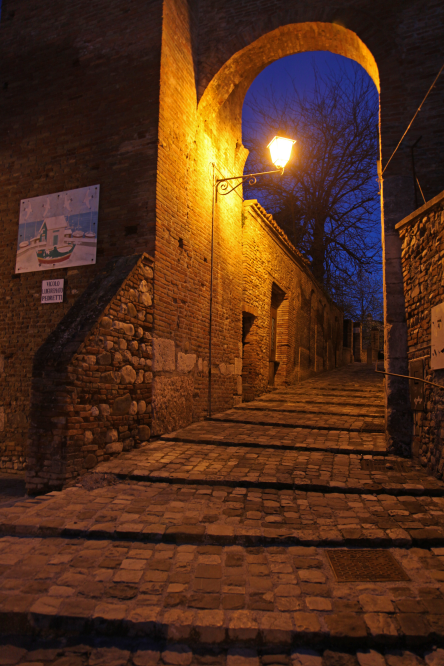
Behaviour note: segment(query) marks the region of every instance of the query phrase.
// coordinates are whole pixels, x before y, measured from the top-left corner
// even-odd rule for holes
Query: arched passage
[[[221,198],[213,209],[213,179],[242,174],[247,154],[242,142],[242,107],[245,95],[254,78],[269,64],[282,57],[304,51],[325,50],[353,59],[365,69],[380,92],[381,87],[377,61],[362,39],[353,31],[334,23],[305,21],[280,26],[246,44],[225,61],[198,96],[197,83],[198,79],[191,44],[187,64],[175,60],[172,50],[165,59],[165,76],[161,81],[161,120],[159,126],[158,201],[162,209],[157,222],[156,246],[159,257],[174,247],[173,234],[169,229],[176,224],[178,236],[185,227],[183,242],[195,243],[196,255],[205,256],[200,278],[188,273],[187,292],[200,291],[201,297],[196,300],[195,313],[208,312],[207,291],[198,288],[198,281],[211,287],[212,327],[213,372],[218,373],[220,367],[231,367],[237,356],[242,336],[241,302],[242,292],[242,198],[235,193]],[[404,372],[405,358],[399,352],[399,340],[403,345],[406,333],[398,236],[383,228],[383,249],[390,258],[390,290],[386,289],[385,312],[391,327],[386,358],[394,358],[393,372]],[[394,437],[404,428],[403,437],[408,440],[409,433],[403,425],[407,407],[397,395],[391,411]],[[228,397],[236,392],[234,379],[230,382],[218,380],[214,395],[215,409],[227,406]],[[177,181],[183,181],[184,187],[177,188],[176,212],[172,218],[164,202],[171,198],[172,186],[167,174],[174,171]],[[197,345],[204,358],[208,348],[209,322],[205,321],[207,326]],[[199,394],[200,410],[206,413],[204,377]],[[169,311],[161,324],[169,337],[171,331],[167,329]],[[177,121],[179,111],[187,120],[186,127]],[[380,38],[380,51],[387,51],[384,38]],[[177,340],[184,338],[182,330],[173,333]],[[162,268],[158,265],[158,274],[163,282]],[[168,295],[167,288],[161,284],[162,294]],[[188,78],[189,89],[185,86],[184,71]],[[180,100],[181,108],[175,103],[174,95]],[[191,325],[193,316],[189,307]]]
[[[353,59],[364,68],[372,79],[379,93],[380,83],[378,68],[374,57],[362,40],[353,32],[337,24],[314,22],[307,22],[282,26],[261,37],[235,54],[229,61],[225,63],[209,84],[203,94],[198,107],[200,116],[206,120],[217,114],[232,93],[236,92],[242,98],[255,78],[266,66],[285,56],[308,51],[329,51]]]

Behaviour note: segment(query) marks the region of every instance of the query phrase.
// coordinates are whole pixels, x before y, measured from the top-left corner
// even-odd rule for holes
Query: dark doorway
[[[277,325],[277,308],[272,305],[270,312],[270,331],[269,354],[269,385],[274,387],[274,383],[276,368],[276,359]]]

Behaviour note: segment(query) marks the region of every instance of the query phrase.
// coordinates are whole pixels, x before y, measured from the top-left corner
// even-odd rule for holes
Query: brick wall
[[[442,193],[414,212],[397,225],[402,245],[402,263],[407,314],[409,374],[414,376],[419,367],[422,378],[432,382],[444,385],[444,370],[432,370],[430,365],[431,351],[431,308],[444,302],[444,272],[443,268],[444,248],[444,191]],[[441,478],[444,471],[444,430],[442,423],[444,412],[444,390],[425,384],[416,388],[410,381],[414,423],[413,455],[419,458],[422,464]],[[404,380],[404,391],[409,392],[408,380]],[[415,395],[423,396],[415,405],[414,400]]]
[[[33,372],[27,472],[27,490],[33,493],[56,489],[113,455],[140,446],[150,438],[152,390],[152,334],[153,260],[146,253],[142,257],[132,256],[111,261],[90,285],[36,354]]]
[[[330,299],[311,274],[308,263],[290,242],[272,218],[255,200],[244,202],[242,238],[243,244],[243,289],[242,304],[245,320],[243,342],[243,399],[250,400],[268,390],[269,380],[270,311],[272,305],[277,307],[277,342],[275,386],[279,387],[303,380],[313,374],[342,365],[343,326],[343,313]]]
[[[3,415],[3,428],[0,432],[0,455],[2,466],[21,468],[26,456],[33,358],[36,352],[70,309],[97,273],[103,270],[110,258],[143,252],[154,253],[157,151],[162,5],[161,0],[148,0],[123,3],[119,0],[77,0],[73,3],[45,0],[38,6],[30,0],[3,0],[0,22],[0,273],[0,405]],[[14,275],[20,199],[91,185],[100,183],[97,265]],[[65,277],[65,302],[60,304],[40,304],[41,280]]]
[[[242,173],[246,157],[241,130],[242,103],[249,85],[263,68],[283,55],[317,49],[331,50],[358,60],[381,87],[381,150],[384,164],[442,63],[442,3],[436,0],[389,3],[351,0],[342,10],[324,0],[311,3],[289,3],[284,0],[260,0],[246,5],[230,0],[148,0],[61,3],[45,0],[38,7],[30,0],[4,0],[0,25],[0,187],[0,280],[1,298],[0,339],[1,401],[4,428],[0,436],[1,454],[19,466],[25,456],[33,357],[39,348],[109,258],[147,251],[156,258],[154,319],[155,359],[153,432],[175,429],[205,415],[208,409],[210,297],[212,293],[211,372],[238,364],[242,339],[242,198],[234,194],[219,199],[213,211],[213,163],[217,177]],[[68,279],[67,302],[60,305],[39,305],[41,274],[13,275],[20,199],[94,184],[101,184],[97,266],[67,271],[60,269],[43,275]],[[399,239],[393,224],[412,210],[413,193],[410,150],[403,146],[384,175],[384,223],[383,236],[386,288],[386,365],[395,372],[405,368],[406,358],[396,341],[406,336]],[[442,145],[444,131],[437,109],[441,108],[442,87],[433,92],[415,124],[415,131],[424,134],[417,151],[417,172],[429,198],[438,192],[444,169]],[[306,370],[333,355],[324,334],[324,319],[316,293],[302,293],[300,310],[310,323],[301,328],[298,365]],[[388,380],[388,422],[390,443],[409,442],[408,416],[397,379]],[[238,375],[219,373],[212,385],[215,411],[230,407],[239,399]]]

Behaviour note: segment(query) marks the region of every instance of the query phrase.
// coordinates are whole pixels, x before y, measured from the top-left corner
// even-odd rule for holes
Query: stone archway
[[[198,75],[192,55],[192,42],[190,38],[185,84],[183,63],[175,63],[173,50],[165,57],[165,76],[161,81],[161,117],[159,127],[158,201],[165,200],[174,190],[166,175],[174,168],[184,183],[184,188],[177,191],[178,221],[173,220],[161,210],[157,220],[156,245],[157,277],[162,278],[162,267],[157,258],[173,247],[171,228],[176,225],[178,237],[185,231],[204,255],[206,265],[202,265],[201,282],[209,287],[211,279],[208,258],[214,231],[214,263],[213,306],[217,330],[213,331],[213,345],[220,362],[231,364],[237,355],[238,341],[242,340],[241,317],[232,303],[242,303],[242,286],[238,269],[242,262],[241,251],[242,199],[234,194],[221,199],[212,218],[213,203],[212,168],[216,177],[225,177],[242,173],[247,155],[242,143],[242,106],[245,95],[254,78],[270,63],[287,55],[309,50],[328,50],[353,59],[363,66],[374,82],[378,91],[382,90],[379,62],[357,33],[334,23],[305,21],[283,25],[250,40],[223,63],[203,89],[198,89]],[[392,215],[392,219],[382,225],[385,284],[390,284],[390,289],[385,289],[385,313],[388,330],[386,349],[387,362],[391,371],[405,374],[406,330],[398,234],[392,228],[399,218]],[[410,437],[409,406],[396,381],[388,382],[387,401],[387,426],[389,446],[408,445]],[[221,382],[217,387],[216,405],[225,406],[234,387],[223,388]],[[205,413],[205,377],[199,379],[199,402],[196,413]],[[384,38],[380,38],[378,57],[383,60],[390,53]],[[178,108],[174,94],[180,94],[180,112],[188,119],[185,126],[177,122]],[[207,347],[208,327],[197,344],[203,350]],[[205,294],[201,291],[200,312],[204,311]],[[158,316],[161,328],[166,329],[166,320]],[[175,78],[170,69],[176,66],[180,68]],[[190,284],[198,281],[189,274]],[[395,191],[398,182],[390,189]],[[387,266],[390,272],[387,283]],[[173,334],[180,340],[181,334]],[[166,293],[163,283],[160,287]]]
[[[362,40],[353,32],[337,24],[314,22],[307,22],[282,26],[260,37],[252,43],[239,51],[224,64],[207,86],[199,102],[198,111],[200,116],[206,120],[217,114],[232,93],[237,92],[244,96],[253,81],[260,72],[271,63],[286,56],[309,51],[329,51],[355,60],[366,70],[380,93],[380,80],[378,68],[374,57]]]

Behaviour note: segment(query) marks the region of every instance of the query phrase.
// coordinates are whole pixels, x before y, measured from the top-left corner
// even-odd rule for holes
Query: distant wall
[[[275,376],[274,386],[279,387],[300,381],[314,374],[342,365],[343,331],[343,313],[330,299],[311,274],[307,262],[291,243],[269,214],[254,200],[244,202],[242,238],[243,264],[243,352],[242,387],[244,400],[250,400],[269,389],[270,307],[277,307],[277,342]]]
[[[431,370],[431,308],[444,302],[444,191],[396,225],[402,244],[402,262],[408,333],[408,345],[409,375],[418,377],[444,385],[444,369]],[[411,402],[413,410],[414,430],[412,452],[431,471],[441,477],[444,472],[444,391],[418,382],[403,380],[406,393],[410,389]]]

